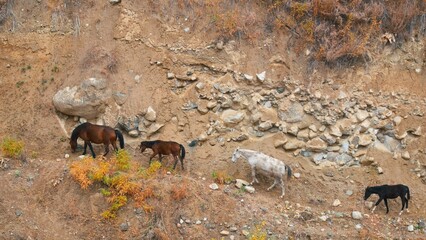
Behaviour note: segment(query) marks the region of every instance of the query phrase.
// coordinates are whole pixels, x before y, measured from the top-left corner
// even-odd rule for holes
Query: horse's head
[[[367,200],[369,198],[372,193],[371,189],[369,188],[371,187],[367,187],[365,190],[364,200]]]
[[[141,142],[140,146],[141,152],[142,154],[144,152],[147,147],[146,146],[144,142]]]
[[[232,162],[236,162],[237,160],[241,155],[240,150],[239,152],[239,148],[237,148],[234,152],[232,156]]]
[[[77,141],[74,141],[70,139],[70,143],[69,141],[71,148],[71,149],[73,153],[76,151],[77,145]]]

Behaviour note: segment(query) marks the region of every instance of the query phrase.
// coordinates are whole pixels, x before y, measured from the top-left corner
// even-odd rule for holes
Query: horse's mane
[[[87,126],[87,122],[85,123],[83,123],[77,126],[72,132],[71,136],[71,140],[74,141],[78,138],[80,131]]]
[[[160,141],[157,140],[153,141],[142,141],[142,144],[147,147],[150,148],[155,144],[159,142]]]

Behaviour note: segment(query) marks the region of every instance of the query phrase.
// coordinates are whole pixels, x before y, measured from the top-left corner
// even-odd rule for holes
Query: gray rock
[[[219,189],[219,186],[215,183],[213,183],[209,185],[209,188],[213,190],[215,190]]]
[[[284,104],[280,104],[279,108],[278,115],[281,120],[286,122],[289,123],[294,123],[302,121],[303,118],[305,114],[303,108],[303,106],[298,102],[293,102],[288,108],[288,106]]]
[[[262,131],[267,131],[273,127],[273,126],[272,122],[268,121],[267,121],[260,123],[258,127],[259,130]]]
[[[352,218],[358,220],[362,219],[363,217],[361,213],[362,212],[357,211],[353,211],[352,214]]]
[[[67,87],[58,91],[53,98],[53,103],[55,107],[58,111],[63,113],[67,115],[83,117],[89,119],[93,119],[104,113],[106,108],[108,104],[108,100],[111,99],[112,95],[111,91],[106,88],[106,80],[101,79],[90,78],[82,82],[81,86]]]
[[[228,109],[223,112],[221,117],[225,124],[232,125],[236,124],[240,122],[245,118],[245,113],[243,112],[237,111],[230,109]]]
[[[128,231],[128,230],[130,226],[131,225],[127,222],[123,222],[125,223],[121,223],[120,226],[120,230],[123,231]]]

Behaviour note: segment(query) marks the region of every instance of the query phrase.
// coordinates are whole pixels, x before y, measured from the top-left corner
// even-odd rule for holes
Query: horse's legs
[[[280,197],[281,198],[283,198],[285,194],[285,188],[282,178],[280,178],[280,184],[282,189],[282,193]]]
[[[386,213],[386,215],[389,211],[387,200],[387,198],[384,198],[384,202],[387,210]]]
[[[113,148],[115,151],[116,153],[118,150],[118,148],[115,140],[111,142],[111,144],[113,147]]]
[[[259,182],[256,177],[255,174],[256,176],[255,167],[252,167],[252,177],[253,179],[251,183],[250,182],[251,186],[254,182],[259,183]]]
[[[174,170],[177,164],[178,160],[178,159],[176,155],[173,155],[174,161],[175,159],[173,168]]]
[[[273,184],[269,187],[268,186],[267,191],[269,191],[275,186],[278,181],[277,182],[277,178],[274,178],[274,180]]]
[[[93,149],[92,145],[90,141],[87,141],[87,145],[88,145],[92,153],[93,158],[97,157],[96,156]]]
[[[183,159],[180,157],[178,157],[181,163],[182,170],[184,170]]]
[[[82,154],[83,155],[87,154],[86,153],[87,145],[87,141],[84,141],[84,150]]]
[[[384,199],[380,197],[378,201],[376,202],[374,207],[373,208],[371,212],[373,213],[377,206],[377,205]]]
[[[109,153],[109,144],[104,144],[105,148],[105,153],[102,155],[105,156]]]
[[[162,161],[162,155],[163,154],[159,153],[159,158],[160,164]]]
[[[158,154],[154,151],[149,160],[149,166],[151,163],[151,161],[154,156]]]

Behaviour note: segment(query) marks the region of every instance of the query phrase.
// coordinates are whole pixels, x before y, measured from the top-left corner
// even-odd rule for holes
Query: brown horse
[[[159,159],[161,163],[162,160],[162,155],[168,155],[172,154],[175,161],[174,164],[173,169],[176,169],[175,168],[179,158],[180,159],[182,170],[184,169],[183,162],[183,161],[185,157],[185,149],[183,145],[172,141],[164,141],[158,140],[154,141],[142,141],[140,145],[141,151],[143,153],[147,147],[153,150],[153,154],[151,156],[149,160],[149,163],[151,163],[152,158],[158,154],[159,154]]]
[[[75,152],[77,145],[77,140],[79,137],[84,140],[84,148],[83,155],[87,154],[85,153],[88,145],[92,153],[93,159],[96,156],[93,150],[91,143],[101,144],[103,143],[105,147],[105,151],[104,156],[108,155],[109,149],[109,145],[111,144],[116,152],[118,149],[116,145],[116,140],[118,137],[120,144],[120,148],[124,149],[124,141],[122,133],[119,131],[107,126],[97,125],[88,122],[81,124],[75,128],[72,132],[70,140],[70,145],[73,152]]]

